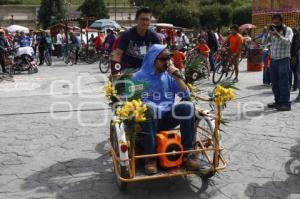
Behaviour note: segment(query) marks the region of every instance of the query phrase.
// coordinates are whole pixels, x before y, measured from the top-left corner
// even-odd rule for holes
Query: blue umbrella
[[[121,27],[116,21],[108,19],[102,19],[94,21],[90,27],[92,28],[99,29],[104,29],[108,28],[115,29],[121,29]]]

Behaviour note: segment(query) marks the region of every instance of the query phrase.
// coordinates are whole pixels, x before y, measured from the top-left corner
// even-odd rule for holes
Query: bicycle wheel
[[[234,67],[230,69],[225,73],[225,78],[232,78],[232,77],[234,73],[235,72]]]
[[[100,72],[105,73],[107,73],[109,70],[109,65],[110,67],[108,56],[103,56],[100,58],[99,65]]]
[[[223,66],[221,62],[219,62],[215,64],[215,70],[213,71],[213,75],[212,80],[214,84],[216,84],[220,82],[222,78],[224,73],[223,68]]]
[[[116,179],[118,185],[120,190],[122,191],[126,191],[127,185],[127,183],[122,181],[118,178],[117,171],[121,177],[124,178],[128,178],[129,176],[128,166],[123,166],[119,163],[121,162],[113,161],[113,166]],[[111,122],[110,127],[110,140],[112,147],[112,151],[113,149],[116,155],[118,159],[120,155],[119,143],[118,140],[117,133],[115,125]]]
[[[46,52],[45,55],[45,61],[47,65],[47,66],[51,66],[52,64],[52,60],[51,56],[49,52]]]
[[[197,119],[195,123],[195,132],[193,140],[193,145],[194,149],[207,149],[205,148],[213,149],[205,152],[199,152],[197,155],[197,159],[199,159],[200,163],[203,167],[207,167],[207,168],[209,172],[204,175],[207,177],[212,177],[216,171],[212,170],[211,170],[213,162],[214,156],[215,151],[213,150],[215,146],[214,139],[214,120],[207,116],[204,116]],[[219,136],[219,147],[220,145],[221,139]]]
[[[96,60],[96,55],[94,54],[89,54],[86,59],[86,63],[91,64],[93,64]]]

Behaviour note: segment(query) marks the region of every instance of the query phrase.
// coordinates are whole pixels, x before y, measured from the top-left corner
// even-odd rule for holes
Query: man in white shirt
[[[189,45],[189,40],[185,34],[183,34],[179,29],[176,34],[175,41],[176,45],[178,49],[179,50],[184,52],[186,47],[190,46]]]
[[[61,57],[62,55],[62,44],[63,38],[61,32],[62,32],[60,29],[56,37],[56,43],[59,53],[58,57]]]

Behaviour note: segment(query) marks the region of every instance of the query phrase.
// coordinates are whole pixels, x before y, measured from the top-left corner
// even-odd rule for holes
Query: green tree
[[[220,14],[219,10],[220,10],[219,6],[220,5],[215,4],[211,5],[205,6],[200,9],[199,16],[200,24],[203,26],[211,25],[212,26],[219,26],[221,21]]]
[[[107,18],[109,17],[108,13],[108,9],[106,8],[104,0],[85,0],[82,4],[78,9],[78,11],[81,11],[81,16],[90,17],[103,18]]]
[[[252,21],[252,5],[250,4],[245,6],[237,8],[233,11],[232,21],[234,25],[235,24],[241,25],[247,23],[251,23]]]
[[[38,16],[39,22],[42,28],[45,29],[54,24],[59,22],[60,21],[65,17],[65,13],[64,4],[63,0],[42,0],[40,6],[40,8]]]
[[[198,22],[196,14],[191,10],[190,10],[186,7],[185,7],[181,4],[173,4],[173,6],[169,6],[165,7],[164,11],[159,15],[158,20],[161,22],[171,23],[176,26],[184,27],[188,28],[193,27],[198,25]]]
[[[0,3],[0,5],[14,4],[20,4],[23,2],[20,0],[1,0]]]
[[[216,0],[216,2],[221,4],[226,5],[230,4],[235,0]]]
[[[228,6],[220,6],[219,8],[219,12],[220,20],[218,25],[219,27],[223,26],[227,26],[231,24],[232,20],[232,15],[233,11],[230,5],[226,5]]]

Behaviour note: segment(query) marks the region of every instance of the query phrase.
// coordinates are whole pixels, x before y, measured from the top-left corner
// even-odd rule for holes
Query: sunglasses
[[[168,61],[172,58],[169,56],[167,57],[159,57],[156,59],[163,61]]]

